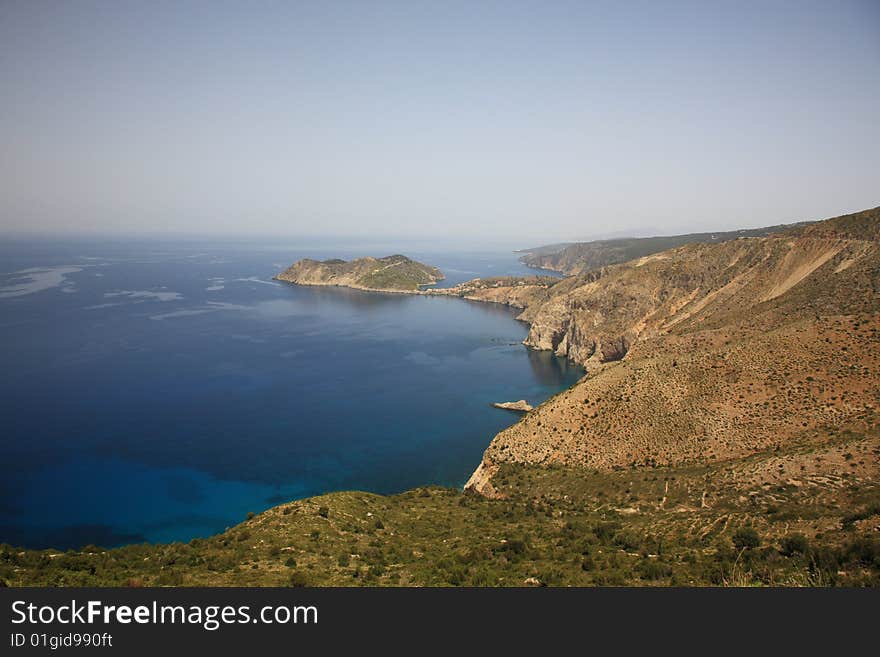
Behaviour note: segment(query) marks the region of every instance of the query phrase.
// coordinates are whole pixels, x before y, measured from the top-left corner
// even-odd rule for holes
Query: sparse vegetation
[[[748,465],[769,464],[785,450],[734,463],[601,473],[574,468],[503,464],[495,480],[505,499],[491,500],[452,489],[427,487],[388,497],[356,492],[335,493],[274,508],[225,533],[190,544],[134,545],[108,550],[94,546],[64,553],[0,547],[0,581],[8,585],[88,586],[337,585],[524,586],[529,577],[549,586],[691,585],[880,586],[880,538],[858,519],[844,527],[844,509],[861,509],[860,516],[880,507],[880,488],[867,481],[858,486],[827,486],[818,481],[805,486],[765,489],[748,481],[726,480],[726,472]],[[843,447],[859,454],[877,442],[849,435]],[[700,508],[705,481],[717,481],[710,507]],[[634,514],[628,510],[633,494],[643,501]],[[766,501],[772,500],[779,514],[765,513]]]

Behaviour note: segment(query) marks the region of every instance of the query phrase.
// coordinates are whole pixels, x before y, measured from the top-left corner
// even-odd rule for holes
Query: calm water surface
[[[212,243],[141,244],[31,241],[6,243],[0,249],[0,427],[0,460],[5,464],[0,493],[0,541],[32,547],[182,540],[213,534],[255,512],[291,499],[344,488],[390,493],[425,484],[462,485],[494,434],[517,419],[513,414],[489,407],[490,402],[525,398],[534,404],[573,384],[583,371],[549,354],[527,351],[520,343],[527,331],[508,308],[454,299],[375,294],[335,288],[305,288],[276,283],[270,277],[299,257],[354,257],[365,253],[316,246]],[[449,285],[481,275],[530,274],[511,253],[408,253],[446,271]]]

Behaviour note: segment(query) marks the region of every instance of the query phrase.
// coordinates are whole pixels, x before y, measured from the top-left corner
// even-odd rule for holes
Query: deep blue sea
[[[0,542],[33,547],[111,546],[140,541],[184,541],[216,533],[273,504],[342,488],[391,493],[426,484],[462,486],[493,436],[518,418],[509,412],[489,407],[491,402],[525,398],[534,404],[573,384],[584,371],[547,353],[530,351],[520,344],[527,331],[509,308],[454,299],[369,293],[337,288],[298,287],[273,281],[272,276],[297,259],[383,255],[399,251],[443,269],[449,285],[478,276],[536,273],[523,267],[512,252],[443,253],[296,243],[187,241],[4,241],[0,247],[0,442]]]

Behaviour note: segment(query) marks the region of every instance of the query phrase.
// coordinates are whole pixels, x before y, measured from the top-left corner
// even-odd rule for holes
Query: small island
[[[405,256],[397,254],[380,258],[366,257],[348,261],[340,259],[330,259],[322,261],[307,259],[300,260],[276,276],[275,279],[300,285],[325,286],[340,286],[363,290],[405,293],[416,293],[422,288],[436,283],[444,279],[444,275],[438,268],[415,261]]]

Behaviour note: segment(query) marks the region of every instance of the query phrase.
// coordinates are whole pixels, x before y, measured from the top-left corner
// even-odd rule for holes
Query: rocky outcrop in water
[[[493,407],[506,410],[521,412],[528,412],[534,409],[526,400],[522,399],[514,402],[496,402],[492,404]]]

